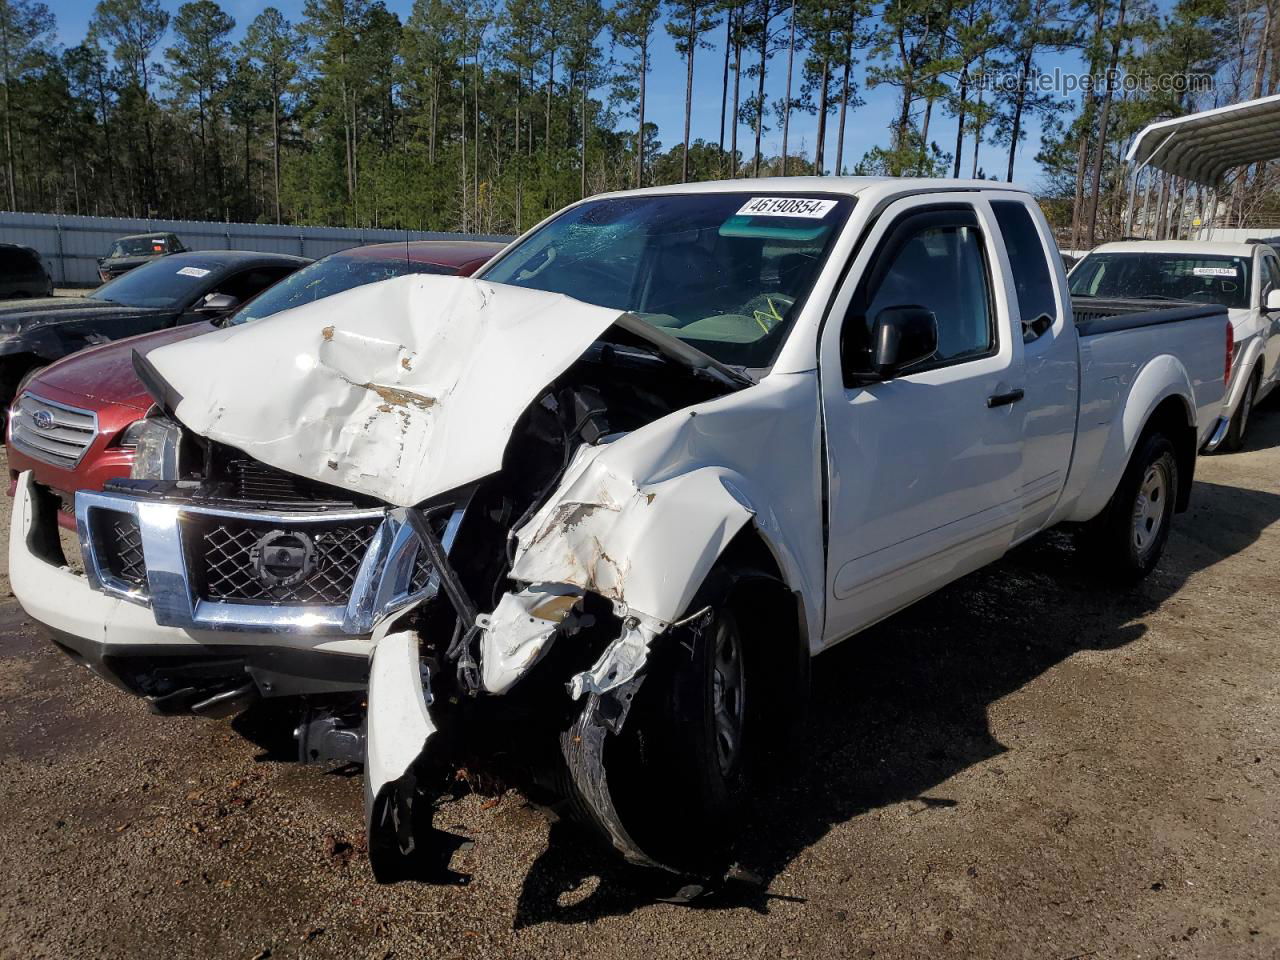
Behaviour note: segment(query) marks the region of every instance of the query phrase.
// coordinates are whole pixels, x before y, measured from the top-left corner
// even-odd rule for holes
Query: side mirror
[[[903,305],[884,308],[874,318],[872,333],[871,362],[872,371],[879,380],[891,379],[907,369],[932,357],[938,349],[938,335],[936,318],[933,312],[917,305]]]
[[[1265,299],[1265,309],[1271,311],[1280,310],[1280,288],[1275,288],[1268,292]]]
[[[232,295],[223,293],[209,293],[195,308],[197,313],[218,315],[228,312],[237,306],[240,302],[238,298]]]

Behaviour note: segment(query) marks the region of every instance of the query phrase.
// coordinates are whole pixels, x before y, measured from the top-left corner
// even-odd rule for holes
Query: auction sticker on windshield
[[[1238,270],[1233,267],[1194,267],[1192,271],[1193,275],[1198,276],[1223,277],[1231,277],[1233,278],[1238,276]]]
[[[177,274],[183,276],[187,276],[199,278],[207,276],[211,271],[208,269],[188,266],[178,270]]]
[[[795,217],[817,219],[823,218],[836,206],[839,201],[790,197],[753,197],[736,212],[740,216]]]

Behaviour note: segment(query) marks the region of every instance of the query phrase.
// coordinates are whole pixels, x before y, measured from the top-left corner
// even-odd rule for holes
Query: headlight
[[[182,435],[181,428],[174,422],[161,418],[149,418],[132,423],[123,433],[120,442],[122,446],[133,446],[135,453],[130,476],[134,479],[161,480],[176,480],[178,476],[179,453]]]
[[[0,319],[0,335],[7,336],[17,335],[21,330],[21,321],[17,319]]]

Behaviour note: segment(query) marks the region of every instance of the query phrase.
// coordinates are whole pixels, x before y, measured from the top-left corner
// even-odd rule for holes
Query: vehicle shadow
[[[1250,421],[1243,448],[1243,452],[1257,451],[1280,446],[1280,389],[1276,389],[1263,400],[1255,406]]]
[[[814,663],[811,711],[802,756],[765,783],[741,832],[737,861],[763,880],[758,888],[735,884],[690,905],[703,908],[746,907],[767,912],[771,879],[833,827],[883,806],[912,801],[924,809],[956,805],[945,789],[950,777],[1008,750],[993,734],[987,718],[988,707],[1082,649],[1112,651],[1139,640],[1148,629],[1140,620],[1178,591],[1189,576],[1250,546],[1280,515],[1280,495],[1197,482],[1190,511],[1178,517],[1162,564],[1146,582],[1127,590],[1112,589],[1087,572],[1070,533],[1052,531],[1015,550],[998,563],[969,576],[818,658]],[[654,887],[564,826],[555,825],[547,848],[529,871],[516,909],[517,928],[545,922],[575,923],[627,912],[656,899]]]

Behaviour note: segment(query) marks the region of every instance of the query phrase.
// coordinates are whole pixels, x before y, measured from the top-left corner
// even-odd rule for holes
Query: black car
[[[53,282],[38,252],[32,248],[16,244],[0,243],[0,299],[48,297],[53,295]]]
[[[204,251],[176,254],[144,265],[98,288],[86,297],[52,297],[0,304],[0,408],[7,408],[21,379],[30,371],[86,347],[181,324],[220,317],[284,277],[310,263],[309,259],[290,255],[236,251]]]
[[[175,233],[158,232],[128,236],[115,239],[107,256],[98,259],[99,277],[105,283],[151,260],[188,251]]]

